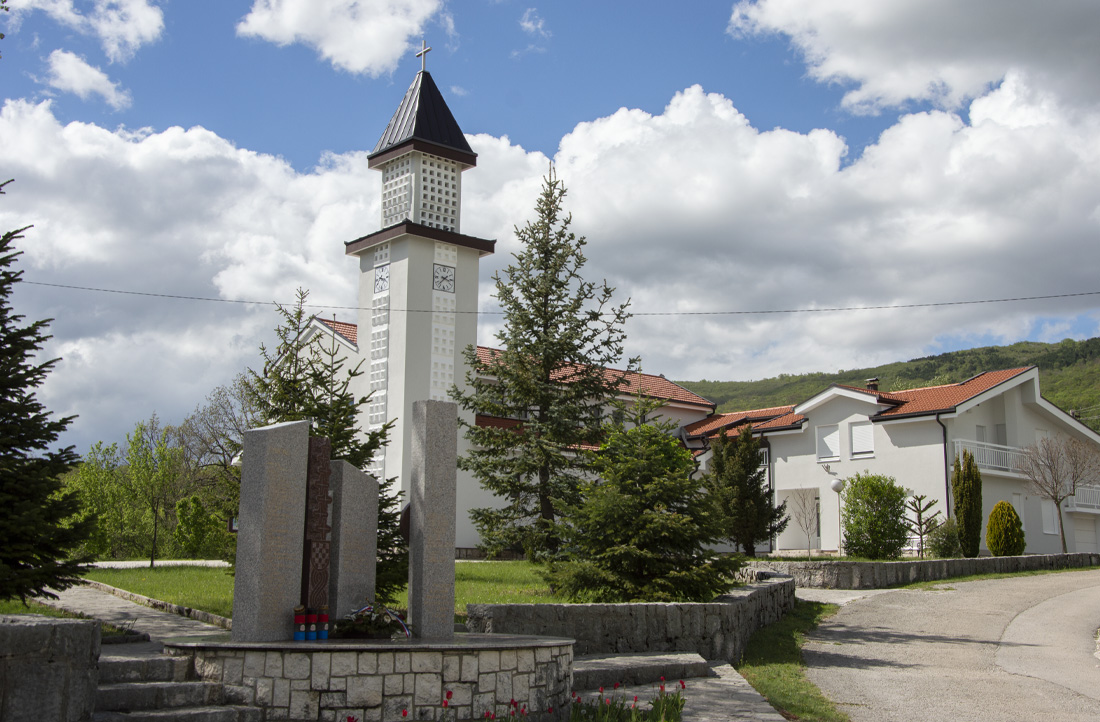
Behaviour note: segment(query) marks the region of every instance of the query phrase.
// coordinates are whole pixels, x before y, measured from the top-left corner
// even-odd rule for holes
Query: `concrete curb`
[[[232,620],[227,618],[204,611],[173,604],[127,591],[94,580],[83,580],[83,584],[90,587],[139,604],[161,611],[171,613],[230,630],[232,629]]]

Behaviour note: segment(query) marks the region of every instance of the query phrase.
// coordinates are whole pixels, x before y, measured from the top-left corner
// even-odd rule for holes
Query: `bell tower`
[[[452,383],[463,384],[466,370],[462,349],[476,343],[479,258],[492,253],[496,242],[460,234],[462,173],[476,165],[476,158],[432,78],[422,66],[368,159],[369,167],[382,172],[381,230],[346,243],[346,254],[360,259],[358,342],[364,362],[364,379],[372,393],[366,427],[373,430],[390,420],[395,420],[388,445],[377,454],[371,472],[381,478],[398,477],[401,488],[408,489],[410,459],[412,402],[419,400],[449,400],[448,391]],[[418,54],[423,59],[430,49],[425,46]]]

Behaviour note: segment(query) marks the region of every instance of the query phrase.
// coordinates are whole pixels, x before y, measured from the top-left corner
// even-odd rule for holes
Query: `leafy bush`
[[[950,517],[928,534],[927,547],[932,556],[939,558],[956,558],[961,556],[961,549],[958,536],[958,528],[954,517]]]
[[[1014,556],[1022,554],[1026,546],[1026,542],[1021,520],[1012,505],[1005,501],[999,501],[992,510],[989,517],[986,531],[988,548],[994,556]]]
[[[905,515],[907,492],[890,476],[858,473],[847,481],[843,494],[843,515],[844,547],[847,555],[875,559],[894,559],[899,557],[909,541]]]

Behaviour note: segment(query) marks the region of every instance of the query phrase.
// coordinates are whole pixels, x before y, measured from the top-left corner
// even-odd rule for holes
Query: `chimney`
[[[866,389],[873,391],[878,391],[879,385],[879,380],[876,376],[875,378],[866,379]]]

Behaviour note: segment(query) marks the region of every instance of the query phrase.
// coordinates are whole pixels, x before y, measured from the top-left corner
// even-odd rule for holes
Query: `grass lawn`
[[[190,567],[160,567],[151,570],[147,568],[125,569],[95,569],[88,573],[87,578],[149,597],[229,617],[232,612],[233,577],[223,568]],[[549,587],[538,574],[536,566],[526,561],[456,562],[456,614],[464,618],[467,603],[549,603],[566,601],[551,594]],[[407,594],[401,594],[394,607],[407,608]],[[338,610],[342,615],[351,610]]]
[[[846,722],[849,718],[821,693],[806,677],[801,651],[807,633],[813,629],[824,619],[836,613],[839,606],[798,600],[792,611],[784,616],[780,621],[760,629],[750,639],[741,662],[736,668],[785,718],[805,721]]]
[[[0,615],[34,614],[65,619],[93,619],[85,615],[73,613],[36,602],[30,599],[25,606],[19,599],[13,600],[0,600]],[[124,634],[124,631],[110,624],[101,623],[102,636],[112,636]]]
[[[156,567],[151,569],[147,568],[111,569],[96,568],[90,571],[86,578],[149,597],[231,618],[234,579],[225,568],[197,567]]]

